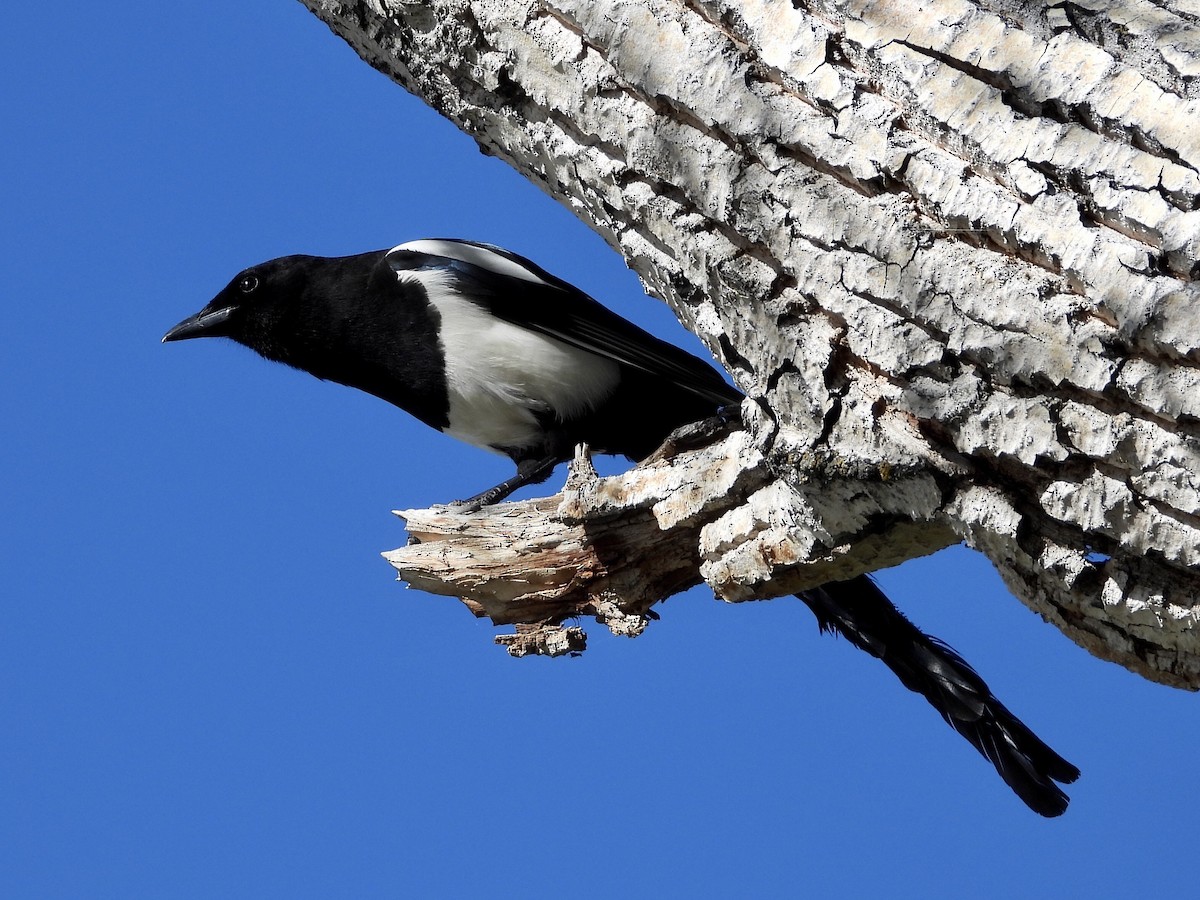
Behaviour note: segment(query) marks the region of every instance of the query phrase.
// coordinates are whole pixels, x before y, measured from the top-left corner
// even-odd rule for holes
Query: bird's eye
[[[253,292],[259,285],[259,278],[251,273],[240,278],[237,285],[240,291],[247,294]]]

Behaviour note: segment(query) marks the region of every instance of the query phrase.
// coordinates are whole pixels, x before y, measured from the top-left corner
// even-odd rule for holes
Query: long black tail
[[[797,595],[814,613],[822,631],[843,635],[850,643],[883,661],[909,689],[924,696],[943,718],[993,764],[1001,777],[1032,810],[1046,817],[1062,815],[1070,800],[1056,782],[1071,783],[1079,777],[1079,770],[1052,750],[997,699],[980,676],[947,644],[920,631],[903,616],[868,576],[859,576],[851,581],[831,583]]]

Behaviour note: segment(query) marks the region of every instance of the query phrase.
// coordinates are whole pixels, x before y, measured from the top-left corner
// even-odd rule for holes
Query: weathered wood
[[[784,594],[799,584],[896,561],[961,538],[990,557],[1016,595],[1092,652],[1168,685],[1200,687],[1200,291],[1200,14],[1185,2],[1083,0],[1051,6],[1008,0],[780,3],[771,0],[435,0],[304,0],[366,59],[418,94],[589,222],[716,353],[750,396],[746,435],[518,510],[504,507],[453,525],[494,534],[502,518],[514,544],[529,539],[550,573],[560,546],[594,561],[596,535],[617,521],[673,555],[658,590],[637,590],[637,559],[604,566],[602,592],[627,615],[644,616],[649,595],[702,577],[727,599]],[[526,570],[518,552],[476,605],[500,621],[557,622],[590,606],[517,601]],[[465,592],[450,563],[436,577],[418,574],[404,553],[430,553],[429,536],[392,559],[424,588]],[[725,494],[671,472],[691,458],[724,478]],[[703,494],[686,515],[659,520],[655,504],[677,502],[662,490]],[[567,544],[546,545],[551,520],[575,530]],[[465,532],[455,532],[453,554],[468,552]],[[410,510],[409,528],[435,528]]]

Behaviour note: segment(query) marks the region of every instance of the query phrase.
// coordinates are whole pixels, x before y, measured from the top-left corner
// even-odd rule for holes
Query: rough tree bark
[[[578,632],[555,628],[573,615],[592,614],[621,634],[641,631],[655,602],[703,578],[725,600],[771,597],[899,562],[961,540],[989,556],[1018,597],[1091,652],[1168,685],[1200,688],[1200,293],[1200,6],[1193,0],[1081,0],[1053,5],[1005,0],[811,2],[770,0],[303,0],[365,58],[576,211],[711,348],[751,398],[742,406],[746,426],[698,447],[676,447],[621,477],[598,479],[581,457],[560,496],[463,515],[447,508],[403,512],[415,543],[388,556],[410,585],[462,597],[475,613],[519,625],[512,652],[565,652],[578,647]]]

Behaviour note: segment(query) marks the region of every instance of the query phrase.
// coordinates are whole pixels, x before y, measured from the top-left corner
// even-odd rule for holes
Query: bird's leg
[[[677,428],[667,436],[657,450],[641,462],[643,463],[672,458],[683,452],[708,446],[716,440],[744,427],[740,416],[740,405],[733,404],[717,409],[715,414],[698,422],[686,424]]]
[[[530,484],[540,483],[549,477],[560,460],[556,455],[540,459],[527,459],[518,463],[516,474],[497,485],[468,499],[451,504],[462,512],[474,512],[484,507],[500,502],[520,488]]]

